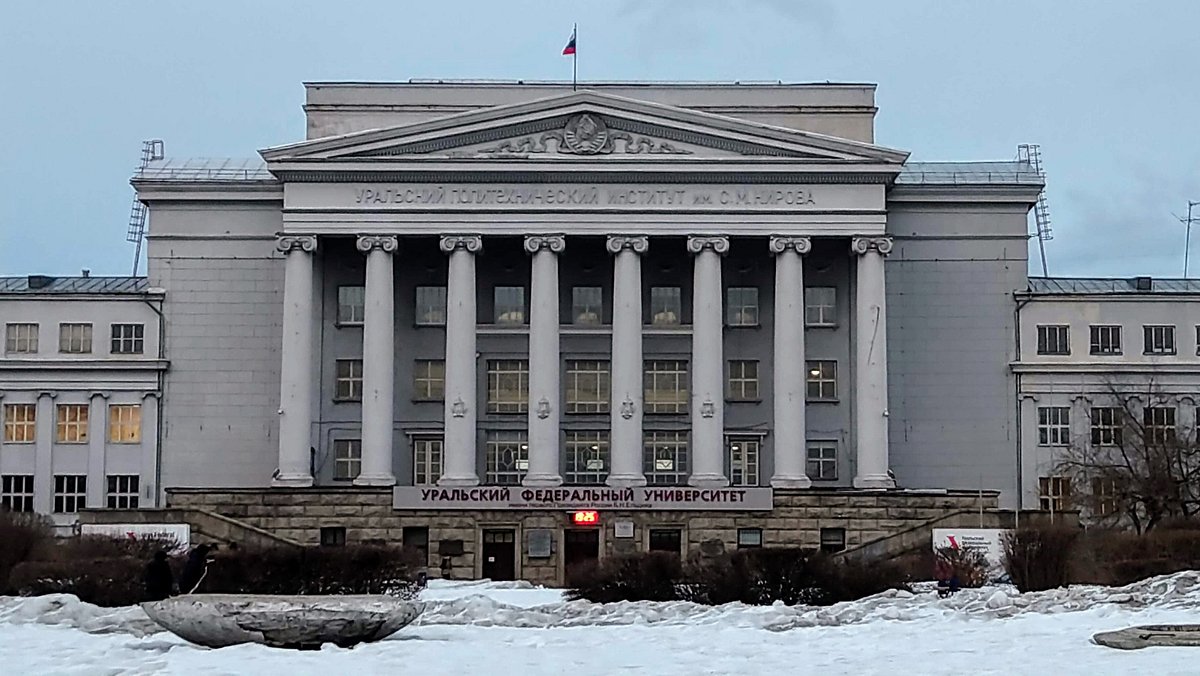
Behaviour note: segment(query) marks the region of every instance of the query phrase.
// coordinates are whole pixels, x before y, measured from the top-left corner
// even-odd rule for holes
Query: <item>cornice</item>
[[[1010,362],[1009,367],[1016,374],[1065,374],[1110,375],[1114,374],[1131,375],[1149,375],[1159,377],[1175,375],[1193,375],[1200,374],[1200,362],[1163,364],[1139,363],[1091,362],[1067,363],[1038,363],[1024,361],[1020,362]]]
[[[61,371],[86,370],[112,371],[117,370],[146,371],[166,371],[169,366],[169,360],[152,359],[138,360],[76,359],[22,359],[0,358],[0,370],[24,371],[47,370]]]

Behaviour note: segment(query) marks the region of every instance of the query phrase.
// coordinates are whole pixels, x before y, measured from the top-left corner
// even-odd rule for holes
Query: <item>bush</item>
[[[1020,592],[1039,591],[1065,586],[1070,583],[1070,566],[1079,532],[1073,529],[1053,526],[1040,526],[1020,529],[1006,533],[1004,537],[1004,567]]]
[[[10,587],[14,593],[25,596],[59,593],[73,594],[83,601],[106,607],[131,605],[146,600],[142,578],[144,563],[131,557],[120,558],[43,561],[26,561],[16,566],[10,576]]]
[[[623,601],[669,601],[680,599],[679,586],[683,581],[682,565],[678,555],[666,552],[649,552],[641,554],[611,557],[599,562],[591,562],[580,565],[574,569],[572,588],[566,590],[566,597],[570,600],[585,599],[597,603]]]
[[[824,605],[857,600],[893,589],[911,591],[908,574],[900,563],[892,561],[869,562],[856,559],[835,559],[819,553],[811,563],[815,580],[813,594],[807,602],[812,605]]]
[[[198,589],[198,593],[219,593],[305,595],[384,594],[412,597],[418,590],[416,574],[421,568],[419,554],[415,550],[383,545],[349,545],[340,547],[275,548],[253,549],[245,548],[227,549],[217,553]]]
[[[44,517],[36,514],[16,513],[0,510],[0,585],[0,594],[10,593],[10,575],[14,567],[26,560],[32,551],[45,541],[52,541],[53,537],[49,521]]]
[[[1123,530],[1093,530],[1082,535],[1076,548],[1078,552],[1072,567],[1071,580],[1076,583],[1112,585],[1124,585],[1150,577],[1188,570],[1200,569],[1200,533],[1194,530],[1157,529],[1141,535]]]
[[[984,551],[960,547],[956,548],[945,547],[939,549],[936,553],[937,560],[947,567],[952,574],[958,578],[959,585],[964,588],[976,588],[981,587],[987,582],[989,566]]]
[[[34,550],[28,558],[39,561],[69,561],[99,559],[111,559],[129,557],[149,562],[158,550],[170,552],[178,547],[178,543],[173,539],[165,538],[118,538],[102,535],[85,535],[65,538],[54,538],[43,541]]]

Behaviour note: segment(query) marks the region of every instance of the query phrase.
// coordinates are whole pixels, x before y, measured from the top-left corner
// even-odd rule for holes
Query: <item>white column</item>
[[[272,481],[272,486],[311,486],[313,482],[310,465],[312,414],[312,393],[315,379],[312,372],[313,273],[313,255],[318,240],[312,236],[285,236],[277,239],[277,249],[286,254],[282,328],[280,420],[278,469]]]
[[[478,236],[447,236],[440,239],[440,247],[449,257],[447,302],[445,363],[444,470],[438,484],[448,486],[473,486],[479,483],[477,468],[477,349],[476,329],[477,325],[475,255],[482,250],[482,239]]]
[[[643,372],[641,255],[648,251],[648,238],[644,236],[610,236],[607,241],[607,248],[614,256],[612,343],[610,367],[611,427],[609,444],[611,464],[607,484],[611,486],[645,486],[646,482],[642,466],[643,444]]]
[[[160,503],[157,481],[158,471],[158,452],[159,396],[159,392],[146,392],[143,397],[141,412],[141,452],[139,490],[140,488],[140,505],[147,507],[158,507]]]
[[[689,479],[689,485],[707,487],[728,486],[728,480],[724,472],[724,427],[723,423],[724,389],[723,330],[724,326],[722,288],[721,257],[730,248],[726,237],[688,237],[687,249],[696,256],[694,260],[691,403],[691,436],[692,470]]]
[[[803,274],[803,255],[811,251],[811,240],[807,237],[770,237],[769,248],[775,256],[773,386],[774,418],[774,471],[771,481],[772,486],[783,488],[808,488],[812,483],[806,473],[806,435],[805,400],[806,396],[805,313]]]
[[[394,378],[394,288],[393,255],[399,246],[396,236],[358,236],[357,248],[366,254],[366,275],[364,297],[362,428],[361,433],[361,472],[353,483],[360,486],[390,486],[396,484],[393,472]]]
[[[110,395],[106,392],[95,391],[90,394],[88,417],[88,454],[85,504],[89,508],[97,508],[104,507],[107,488],[106,473],[106,444],[108,436],[108,420],[107,401]]]
[[[558,287],[558,254],[565,250],[565,237],[561,235],[525,237],[525,248],[532,256],[529,346],[529,406],[528,419],[529,459],[528,470],[523,483],[530,486],[555,486],[563,484],[559,469],[560,445],[560,419],[558,405],[560,398],[560,365]]]
[[[857,425],[857,470],[852,484],[857,488],[892,488],[895,482],[889,477],[888,452],[887,358],[884,258],[892,249],[891,237],[854,237],[851,243],[852,252],[858,254],[856,282],[856,319],[854,329],[855,357],[855,414]]]
[[[55,416],[57,412],[55,402],[57,392],[41,391],[38,395],[36,406],[36,423],[35,436],[36,442],[34,484],[34,510],[39,513],[48,514],[52,512],[54,483],[53,476],[53,448],[56,436]]]

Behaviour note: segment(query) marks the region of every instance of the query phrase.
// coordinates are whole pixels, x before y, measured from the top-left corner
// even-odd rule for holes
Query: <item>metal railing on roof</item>
[[[203,181],[232,181],[273,180],[274,176],[267,170],[265,163],[257,159],[213,158],[177,160],[168,159],[161,162],[153,163],[136,171],[135,179]]]

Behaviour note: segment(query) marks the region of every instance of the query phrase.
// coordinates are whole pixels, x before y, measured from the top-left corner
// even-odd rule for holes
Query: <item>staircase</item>
[[[869,561],[880,561],[893,559],[920,549],[932,549],[932,533],[935,528],[1003,528],[1003,514],[997,511],[960,510],[898,532],[847,549],[837,553],[833,559],[840,561],[855,559]]]
[[[160,509],[116,510],[106,509],[84,510],[79,513],[79,523],[100,524],[189,524],[193,541],[214,542],[225,545],[234,544],[251,548],[288,547],[304,547],[300,542],[279,536],[262,529],[208,510],[193,508],[166,508]]]

